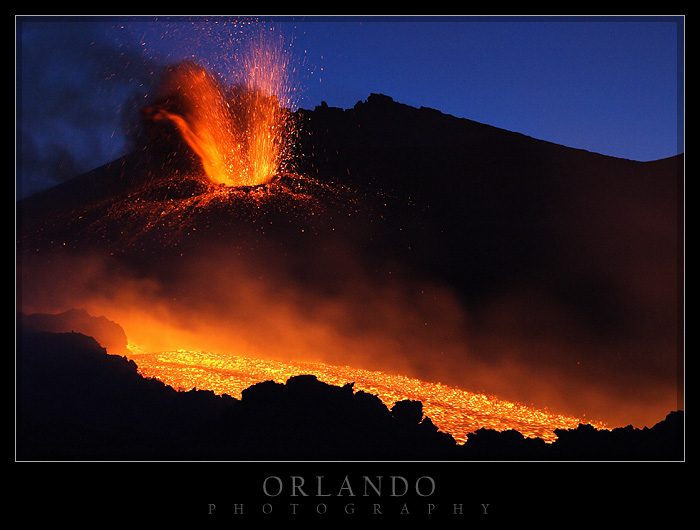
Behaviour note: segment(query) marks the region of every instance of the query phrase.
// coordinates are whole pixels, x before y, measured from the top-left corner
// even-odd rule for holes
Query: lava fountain
[[[154,103],[141,110],[146,121],[170,123],[200,160],[207,178],[215,185],[234,186],[254,186],[266,183],[275,177],[289,152],[287,143],[291,135],[291,114],[288,109],[290,89],[281,41],[266,41],[261,38],[251,45],[238,62],[241,81],[227,89],[216,75],[194,62],[186,61],[167,67]]]

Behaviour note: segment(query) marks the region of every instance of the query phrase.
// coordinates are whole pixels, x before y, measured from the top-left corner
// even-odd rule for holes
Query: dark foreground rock
[[[19,315],[23,328],[28,330],[58,333],[71,331],[95,338],[106,350],[113,354],[117,353],[122,355],[127,353],[127,338],[124,329],[118,324],[102,316],[97,317],[89,314],[86,310],[74,308],[57,314],[35,313],[27,315],[23,314]]]
[[[556,431],[560,439],[549,445],[541,440],[525,438],[516,431],[499,432],[482,429],[470,435],[466,444],[460,447],[449,434],[441,433],[423,413],[420,402],[398,402],[390,411],[377,397],[363,392],[354,392],[351,384],[339,387],[326,384],[309,375],[291,378],[285,385],[267,381],[248,388],[239,400],[205,391],[178,392],[156,380],[141,378],[133,361],[117,355],[110,355],[92,338],[79,333],[54,333],[18,330],[17,460],[462,460],[683,460],[684,435],[683,411],[673,412],[653,428],[598,431],[584,424],[573,430]]]

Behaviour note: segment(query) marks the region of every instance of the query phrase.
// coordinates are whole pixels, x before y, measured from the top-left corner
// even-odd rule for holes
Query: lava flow
[[[313,374],[321,381],[336,386],[354,383],[353,390],[377,395],[388,408],[401,399],[422,401],[424,413],[440,430],[449,434],[460,444],[466,443],[468,434],[484,428],[500,431],[513,429],[527,437],[540,438],[549,443],[556,441],[555,429],[575,429],[579,424],[588,422],[572,417],[551,413],[483,394],[469,392],[439,383],[426,382],[413,378],[374,371],[309,362],[285,362],[188,350],[178,350],[165,352],[136,354],[132,356],[142,376],[156,378],[178,390],[187,391],[193,388],[213,391],[217,394],[225,394],[240,399],[243,390],[257,383],[269,380],[281,383],[296,375]],[[607,428],[603,423],[594,423],[597,429]]]

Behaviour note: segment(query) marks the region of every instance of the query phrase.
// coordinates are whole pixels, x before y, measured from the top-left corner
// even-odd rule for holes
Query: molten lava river
[[[392,407],[395,402],[408,399],[422,401],[424,413],[443,432],[450,434],[459,445],[465,443],[468,434],[484,428],[500,431],[514,429],[527,437],[540,438],[549,443],[556,441],[555,429],[574,429],[581,423],[590,423],[576,418],[553,414],[483,394],[474,393],[437,383],[426,382],[399,375],[390,375],[382,372],[330,365],[322,363],[272,361],[233,355],[223,355],[202,351],[179,350],[153,353],[135,353],[131,357],[137,365],[142,376],[156,378],[177,390],[184,391],[193,389],[210,390],[219,395],[224,394],[240,399],[243,390],[257,383],[269,380],[284,384],[290,377],[311,373],[324,383],[339,386],[354,382],[354,391],[362,391],[378,396],[387,407]],[[598,429],[607,428],[602,424],[592,424]]]

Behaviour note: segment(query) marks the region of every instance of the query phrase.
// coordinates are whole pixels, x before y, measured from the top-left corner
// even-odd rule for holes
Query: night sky
[[[306,17],[243,19],[94,18],[20,17],[16,19],[16,70],[17,198],[24,197],[112,160],[128,152],[138,106],[152,90],[164,65],[186,59],[196,60],[231,83],[236,54],[252,32],[262,28],[282,37],[292,70],[293,106],[311,109],[325,101],[330,106],[349,108],[373,93],[383,93],[404,104],[429,107],[450,114],[557,143],[617,157],[646,161],[668,157],[684,152],[684,17],[519,18],[441,17]]]

